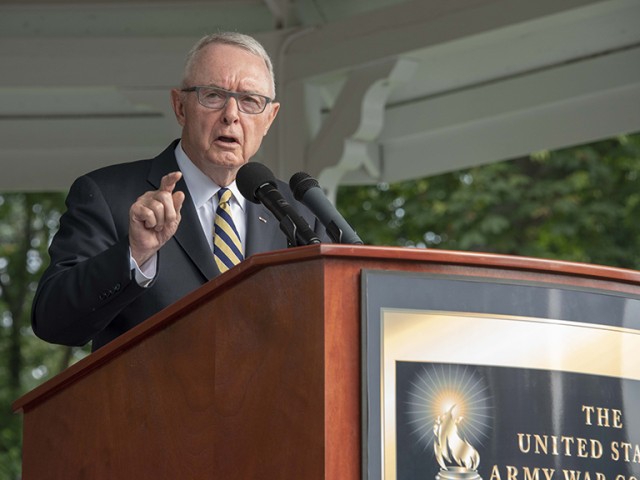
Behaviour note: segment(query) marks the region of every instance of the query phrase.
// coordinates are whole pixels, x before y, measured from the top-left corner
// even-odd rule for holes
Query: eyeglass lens
[[[220,109],[224,108],[227,102],[230,97],[235,97],[240,111],[246,113],[255,114],[260,113],[266,108],[267,98],[256,94],[230,92],[225,90],[211,87],[201,87],[197,89],[198,99],[203,106],[214,109]]]

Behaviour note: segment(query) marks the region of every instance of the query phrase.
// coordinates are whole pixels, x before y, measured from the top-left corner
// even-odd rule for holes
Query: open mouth
[[[237,143],[237,139],[233,137],[225,136],[220,136],[216,139],[219,141],[225,143],[229,143],[229,144],[233,143]]]

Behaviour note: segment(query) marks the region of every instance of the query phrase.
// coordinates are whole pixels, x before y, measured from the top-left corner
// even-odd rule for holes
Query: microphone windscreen
[[[292,191],[296,200],[302,201],[302,199],[309,189],[316,187],[319,187],[319,182],[314,178],[305,172],[298,172],[291,177],[289,183],[290,188]]]
[[[268,183],[277,189],[276,178],[270,169],[261,163],[253,162],[249,162],[242,166],[239,170],[236,177],[236,183],[241,194],[248,200],[256,204],[260,202],[255,195],[259,188]]]

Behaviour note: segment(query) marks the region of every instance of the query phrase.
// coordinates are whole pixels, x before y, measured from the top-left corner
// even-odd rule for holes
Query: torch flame
[[[434,447],[436,458],[442,469],[447,470],[454,462],[460,467],[464,467],[471,470],[476,470],[479,464],[480,456],[473,446],[468,443],[458,432],[458,425],[463,421],[463,417],[454,418],[453,413],[456,405],[453,405],[447,412],[437,417],[434,427],[434,432],[435,438]]]

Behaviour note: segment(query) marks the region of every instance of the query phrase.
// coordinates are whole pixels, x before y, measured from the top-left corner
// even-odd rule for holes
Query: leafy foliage
[[[640,224],[636,221],[640,216],[640,133],[587,145],[551,152],[541,152],[530,156],[411,181],[367,187],[342,187],[338,192],[337,206],[367,244],[478,251],[585,262],[636,269],[640,268],[640,259],[636,253],[640,244]]]
[[[67,348],[46,344],[34,336],[30,327],[31,305],[38,281],[47,263],[46,249],[58,225],[58,220],[63,208],[64,193],[13,193],[0,196],[0,296],[0,395],[0,478],[19,478],[21,462],[21,417],[11,412],[11,403],[24,393],[67,367],[72,359],[73,350]]]

